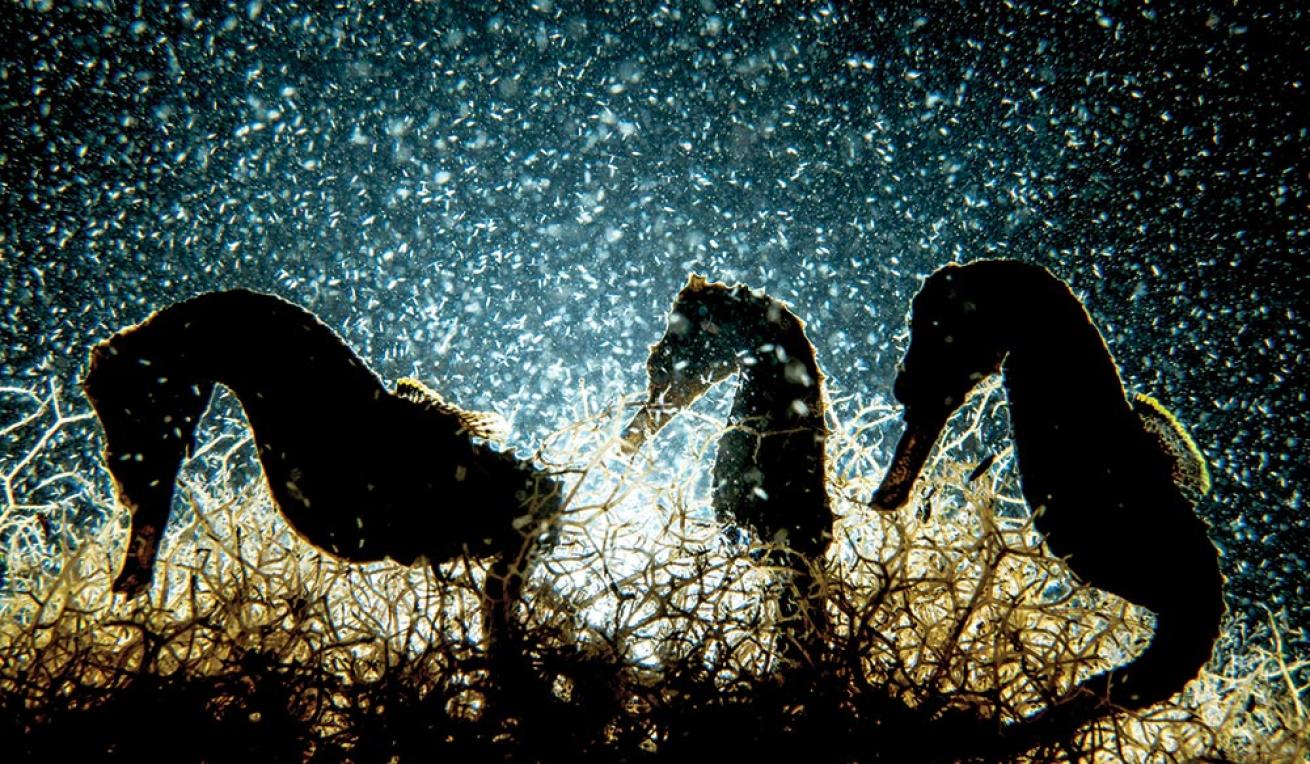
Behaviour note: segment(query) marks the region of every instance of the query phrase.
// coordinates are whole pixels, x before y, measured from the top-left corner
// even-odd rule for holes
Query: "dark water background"
[[[1103,328],[1130,388],[1153,392],[1185,421],[1211,461],[1217,487],[1201,508],[1224,550],[1232,605],[1249,618],[1284,609],[1294,629],[1310,624],[1305,491],[1307,285],[1310,281],[1310,19],[1301,4],[1116,3],[944,4],[745,6],[723,3],[519,3],[391,2],[343,5],[256,1],[226,5],[131,2],[6,4],[0,11],[0,285],[0,385],[76,379],[91,344],[158,307],[200,292],[239,285],[275,292],[319,312],[387,379],[414,373],[465,404],[510,414],[522,444],[567,421],[582,383],[608,400],[642,390],[645,349],[663,329],[663,310],[690,270],[766,288],[806,318],[835,395],[887,396],[909,299],[923,276],[945,262],[997,255],[1042,263],[1073,284]]]

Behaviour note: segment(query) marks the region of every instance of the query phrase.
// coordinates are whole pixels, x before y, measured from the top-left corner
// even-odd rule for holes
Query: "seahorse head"
[[[693,274],[686,285],[678,294],[669,312],[665,334],[652,348],[647,363],[649,384],[647,400],[624,432],[624,449],[634,450],[648,437],[659,431],[676,413],[696,400],[715,384],[738,370],[743,350],[755,347],[769,332],[768,322],[782,320],[785,309],[780,303],[742,286],[730,286]]]
[[[930,275],[912,302],[910,321],[910,345],[898,368],[893,390],[895,398],[906,407],[905,420],[937,421],[958,408],[971,390],[986,377],[998,371],[1004,355],[1004,342],[1001,332],[998,302],[1005,299],[1007,285],[996,278],[989,262],[966,266],[948,265]]]
[[[905,430],[897,446],[890,468],[874,499],[874,505],[885,510],[901,507],[949,416],[961,405],[971,390],[986,377],[998,371],[1005,351],[1001,316],[1007,294],[1014,290],[1005,276],[1010,266],[1026,267],[1016,263],[987,261],[964,266],[951,264],[930,275],[912,302],[910,321],[910,346],[898,367],[893,390],[894,396],[904,407]]]

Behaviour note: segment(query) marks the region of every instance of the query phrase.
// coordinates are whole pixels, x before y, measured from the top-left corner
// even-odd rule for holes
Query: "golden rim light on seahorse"
[[[406,566],[424,558],[433,565],[465,555],[494,560],[487,576],[489,634],[494,637],[509,628],[507,610],[517,598],[528,558],[554,543],[561,501],[558,483],[530,463],[472,438],[504,436],[501,417],[462,410],[416,380],[402,379],[391,392],[351,349],[313,314],[278,297],[245,290],[208,293],[162,309],[137,326],[126,328],[93,348],[83,386],[106,432],[105,461],[115,481],[119,500],[133,517],[128,555],[112,589],[133,596],[150,585],[159,541],[170,514],[176,477],[216,383],[231,389],[244,409],[273,500],[293,528],[315,546],[351,562],[393,560]]]
[[[1040,267],[1013,261],[984,260],[965,265],[948,265],[929,276],[912,302],[909,347],[897,373],[893,394],[904,406],[905,429],[872,504],[888,511],[903,505],[948,419],[982,378],[1003,372],[1023,494],[1052,554],[1062,557],[1082,581],[1152,610],[1158,622],[1148,649],[1126,666],[1090,678],[1046,715],[1050,725],[1067,727],[1116,706],[1139,709],[1170,698],[1192,680],[1210,658],[1225,609],[1218,553],[1193,505],[1210,484],[1199,450],[1175,417],[1156,401],[1144,395],[1128,400],[1110,352],[1083,305],[1065,284]]]
[[[825,444],[827,436],[824,380],[802,322],[784,303],[742,285],[730,286],[693,274],[670,306],[665,335],[651,348],[647,364],[649,383],[647,400],[623,431],[624,449],[632,452],[717,383],[736,373],[740,377],[726,430],[720,438],[713,473],[713,505],[718,521],[744,527],[770,547],[768,563],[792,571],[778,603],[786,629],[783,657],[803,659],[789,645],[795,639],[804,652],[827,624],[815,575],[832,540],[833,518],[826,490]]]

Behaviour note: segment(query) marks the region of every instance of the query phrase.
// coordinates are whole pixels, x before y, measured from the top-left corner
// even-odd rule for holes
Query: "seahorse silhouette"
[[[1107,712],[1109,705],[1139,709],[1169,698],[1194,678],[1210,657],[1224,611],[1223,584],[1216,549],[1207,536],[1207,524],[1193,512],[1194,495],[1209,489],[1203,459],[1181,426],[1158,404],[1142,395],[1132,402],[1126,397],[1111,353],[1083,306],[1067,286],[1041,267],[1011,261],[980,261],[965,265],[948,265],[930,276],[912,303],[911,342],[895,380],[894,395],[904,406],[905,429],[873,504],[886,511],[902,506],[948,418],[984,376],[1003,371],[1023,493],[1048,546],[1082,581],[1148,608],[1157,615],[1157,627],[1148,648],[1128,666],[1089,678],[1055,716],[1076,724],[1079,714]]]
[[[736,372],[740,378],[726,431],[720,439],[713,471],[713,507],[720,522],[741,524],[775,547],[767,556],[770,564],[791,569],[791,585],[783,590],[779,605],[783,622],[793,621],[811,635],[824,627],[823,609],[817,598],[813,573],[831,542],[833,520],[825,485],[826,406],[823,379],[801,320],[783,303],[743,286],[729,287],[694,274],[672,303],[665,335],[651,350],[647,365],[649,380],[648,399],[624,430],[624,448],[631,453],[713,385]]]
[[[304,309],[271,295],[238,290],[205,294],[161,310],[139,325],[120,331],[91,350],[89,370],[82,384],[106,432],[105,460],[116,483],[119,500],[133,515],[128,557],[112,588],[133,596],[150,583],[159,540],[169,516],[176,475],[216,383],[231,389],[245,410],[273,499],[292,526],[311,543],[344,559],[359,562],[389,559],[408,566],[422,557],[434,565],[462,554],[496,559],[487,578],[489,628],[504,630],[509,602],[517,598],[528,558],[555,540],[553,520],[561,507],[558,485],[532,465],[469,437],[493,435],[495,416],[462,411],[416,381],[404,378],[391,392],[332,330]]]

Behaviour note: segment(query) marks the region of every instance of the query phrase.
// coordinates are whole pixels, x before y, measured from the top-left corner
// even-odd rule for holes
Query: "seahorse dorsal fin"
[[[1198,500],[1210,491],[1211,481],[1205,457],[1182,423],[1161,403],[1153,397],[1142,393],[1133,395],[1132,407],[1148,433],[1152,435],[1162,448],[1173,460],[1173,477],[1176,484],[1191,498]]]
[[[406,377],[397,380],[395,394],[400,397],[455,418],[460,428],[474,436],[496,442],[504,442],[508,435],[509,425],[504,417],[494,412],[482,412],[466,410],[447,400],[436,391],[414,378]]]

